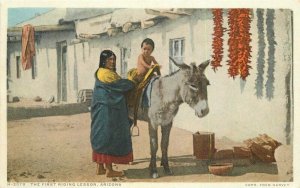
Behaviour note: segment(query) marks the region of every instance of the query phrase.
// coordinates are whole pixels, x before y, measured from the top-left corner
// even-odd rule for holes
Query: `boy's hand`
[[[159,64],[155,64],[150,66],[154,67],[156,65],[157,66],[158,65],[159,68],[163,67]]]
[[[153,67],[158,65],[159,69],[163,68],[162,67],[162,66],[158,64],[153,64],[155,65],[151,65],[151,68],[153,68]]]

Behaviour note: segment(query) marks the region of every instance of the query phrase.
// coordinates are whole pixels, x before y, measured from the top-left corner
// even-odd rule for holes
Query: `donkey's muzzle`
[[[200,112],[197,112],[196,110],[195,115],[198,116],[200,118],[204,117],[205,116],[209,113],[209,108],[205,108],[207,109],[201,109]]]

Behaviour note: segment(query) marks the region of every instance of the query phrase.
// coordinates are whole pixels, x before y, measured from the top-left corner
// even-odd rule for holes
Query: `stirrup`
[[[139,136],[139,127],[134,125],[133,127],[132,125],[131,131],[131,135],[132,137]],[[134,129],[135,127],[137,131],[134,131]]]

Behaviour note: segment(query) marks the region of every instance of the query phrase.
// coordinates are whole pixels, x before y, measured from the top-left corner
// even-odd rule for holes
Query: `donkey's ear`
[[[209,64],[210,62],[210,60],[207,60],[203,62],[197,67],[201,70],[204,71]]]
[[[182,69],[189,69],[190,68],[187,64],[183,63],[179,63],[175,61],[172,57],[169,56],[169,59],[178,67]]]

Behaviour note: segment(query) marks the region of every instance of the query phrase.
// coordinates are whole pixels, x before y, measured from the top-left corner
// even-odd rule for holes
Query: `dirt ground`
[[[159,179],[151,179],[148,170],[150,152],[149,147],[149,140],[147,124],[144,122],[138,122],[140,130],[140,136],[133,137],[134,161],[132,165],[115,165],[114,168],[125,170],[126,176],[121,178],[107,178],[103,175],[96,175],[96,164],[92,162],[91,157],[92,152],[89,139],[90,129],[90,113],[83,113],[81,114],[66,116],[54,116],[8,121],[7,135],[8,145],[8,166],[7,173],[9,182],[105,182],[109,181],[126,182],[259,182],[273,182],[277,181],[277,168],[276,163],[270,164],[257,163],[246,167],[235,167],[230,175],[226,176],[216,176],[209,173],[206,163],[193,157],[193,146],[192,133],[175,127],[171,131],[169,150],[170,161],[170,165],[174,173],[174,176],[165,176],[160,165],[160,160],[157,161],[159,175]],[[237,144],[225,138],[216,138],[216,148],[225,148]],[[157,155],[161,156],[160,150]]]

